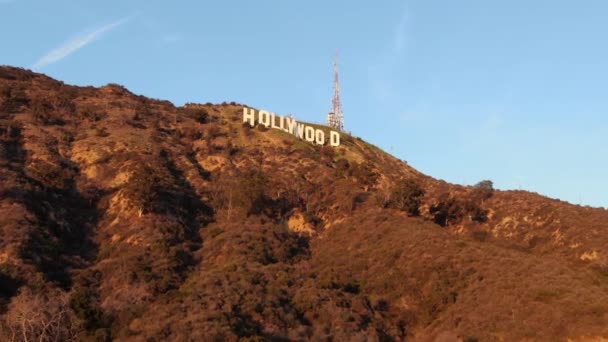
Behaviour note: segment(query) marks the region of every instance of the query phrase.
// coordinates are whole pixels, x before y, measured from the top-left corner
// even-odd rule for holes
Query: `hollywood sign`
[[[281,116],[264,110],[259,110],[256,116],[256,112],[254,109],[243,107],[243,123],[248,122],[253,128],[256,124],[261,124],[269,128],[278,129],[293,135],[301,139],[317,145],[325,145],[326,141],[326,135],[323,130],[297,122],[294,118]],[[330,131],[328,142],[330,146],[335,147],[340,145],[340,133],[335,131]]]

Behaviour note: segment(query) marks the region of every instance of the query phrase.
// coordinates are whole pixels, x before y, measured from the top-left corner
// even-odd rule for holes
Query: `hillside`
[[[343,134],[340,148],[314,146],[277,130],[242,125],[242,106],[234,103],[176,106],[166,101],[149,99],[112,84],[99,88],[70,86],[40,74],[12,67],[0,67],[0,340],[45,340],[136,341],[305,341],[608,341],[608,210],[577,206],[524,191],[495,191],[486,182],[472,187],[453,185],[425,175],[361,139]]]

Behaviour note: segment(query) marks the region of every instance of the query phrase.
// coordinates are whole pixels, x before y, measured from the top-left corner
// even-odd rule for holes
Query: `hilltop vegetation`
[[[576,206],[523,191],[497,191],[488,180],[471,187],[452,185],[425,175],[358,138],[343,134],[340,148],[314,146],[280,131],[242,125],[242,106],[235,103],[176,106],[168,102],[134,95],[122,86],[76,87],[21,69],[0,66],[0,340],[177,341],[286,341],[393,341],[412,340],[519,341],[523,340],[578,341],[608,338],[608,210]]]

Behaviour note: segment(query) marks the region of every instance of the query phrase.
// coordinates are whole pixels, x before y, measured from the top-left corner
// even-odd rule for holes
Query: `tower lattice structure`
[[[344,131],[344,117],[341,104],[340,97],[339,75],[338,62],[338,56],[336,52],[334,63],[335,78],[334,81],[334,93],[332,101],[332,112],[329,113],[327,117],[327,125],[339,131]]]

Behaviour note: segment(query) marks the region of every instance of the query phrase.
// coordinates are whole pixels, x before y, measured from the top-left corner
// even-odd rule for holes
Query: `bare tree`
[[[211,202],[215,210],[220,211],[218,210],[226,211],[227,219],[230,219],[233,209],[234,189],[237,185],[232,175],[219,174],[220,176],[212,185],[209,190],[209,194]]]
[[[75,316],[69,305],[69,295],[57,289],[48,289],[38,292],[26,287],[12,300],[2,323],[1,339],[12,342],[28,342],[32,341],[45,342],[68,341],[76,341],[79,334],[82,330],[82,324]]]

